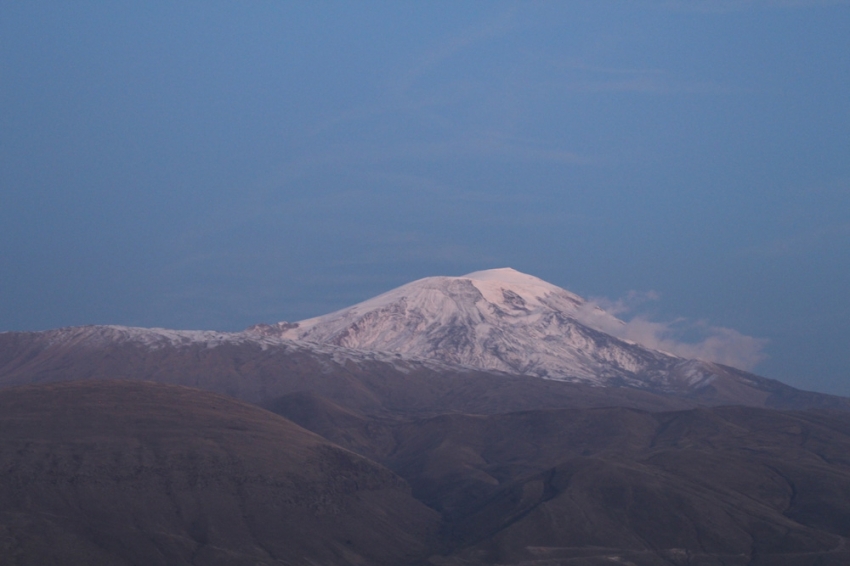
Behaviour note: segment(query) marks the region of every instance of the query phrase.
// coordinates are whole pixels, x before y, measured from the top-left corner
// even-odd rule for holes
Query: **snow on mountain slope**
[[[590,307],[581,297],[535,277],[507,268],[475,272],[461,277],[430,277],[413,282],[366,301],[330,314],[298,322],[264,326],[261,332],[295,340],[430,359],[474,368],[601,385],[626,385],[680,390],[707,383],[718,370],[712,363],[690,361],[619,339],[583,324],[577,317],[580,309]],[[600,310],[595,316],[609,318],[608,322],[623,323]]]
[[[210,389],[253,402],[265,402],[280,395],[313,390],[338,401],[346,399],[367,410],[394,410],[434,411],[435,407],[483,410],[548,406],[539,396],[562,399],[575,395],[596,406],[599,402],[669,408],[665,399],[711,404],[740,404],[789,408],[826,407],[847,410],[847,399],[800,391],[775,381],[715,363],[678,357],[611,336],[596,327],[609,328],[622,322],[577,296],[537,278],[507,268],[472,273],[463,277],[435,277],[422,279],[341,311],[298,323],[259,324],[241,332],[192,331],[116,326],[69,327],[39,332],[0,332],[0,387],[78,379],[143,379]],[[661,400],[623,394],[587,392],[610,386],[644,389],[637,395],[662,393]],[[565,390],[573,385],[538,382],[517,386],[519,375],[596,386]],[[490,379],[496,396],[490,398]]]
[[[79,349],[98,350],[117,345],[131,345],[153,351],[166,349],[175,350],[194,348],[212,349],[224,346],[251,346],[264,351],[271,348],[293,354],[305,353],[336,366],[343,366],[349,362],[357,364],[375,362],[387,364],[403,374],[422,367],[437,371],[461,371],[470,369],[452,365],[433,359],[418,359],[393,353],[363,349],[357,350],[330,344],[322,344],[289,339],[275,332],[262,332],[263,324],[242,332],[228,332],[197,330],[176,330],[160,328],[148,328],[113,325],[89,325],[84,326],[59,328],[40,332],[20,333],[0,333],[5,334],[31,335],[42,350],[49,348],[64,351]]]
[[[169,346],[176,346],[201,343],[211,347],[225,343],[236,343],[248,340],[257,341],[256,337],[245,336],[240,333],[230,333],[214,331],[190,330],[175,330],[160,328],[143,328],[114,325],[92,325],[86,326],[60,328],[43,332],[46,340],[50,343],[70,345],[91,346],[123,342],[130,342],[154,348]]]

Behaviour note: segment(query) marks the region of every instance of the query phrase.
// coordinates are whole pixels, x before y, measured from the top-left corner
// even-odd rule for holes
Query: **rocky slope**
[[[225,396],[188,388],[126,381],[88,381],[0,390],[0,565],[128,565],[132,564],[215,565],[412,564],[431,553],[439,515],[412,497],[407,483],[384,467],[337,446],[279,416]]]
[[[850,498],[850,418],[847,413],[777,411],[746,407],[725,407],[651,413],[623,408],[532,411],[487,416],[451,415],[396,422],[360,416],[324,400],[299,396],[274,408],[305,426],[384,464],[409,481],[415,496],[444,515],[442,556],[432,558],[432,565],[573,565],[630,564],[638,566],[746,565],[783,566],[838,565],[850,562]]]

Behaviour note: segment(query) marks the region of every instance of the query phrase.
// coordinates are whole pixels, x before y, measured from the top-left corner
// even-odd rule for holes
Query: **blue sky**
[[[510,266],[611,306],[665,342],[738,350],[756,372],[800,387],[850,395],[850,5],[839,1],[597,1],[575,2],[0,2],[0,330],[32,330],[93,323],[236,330],[258,322],[296,320],[336,310],[417,278]]]

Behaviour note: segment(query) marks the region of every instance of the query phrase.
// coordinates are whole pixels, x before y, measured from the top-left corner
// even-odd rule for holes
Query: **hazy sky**
[[[842,1],[696,0],[493,2],[49,2],[0,0],[0,330],[30,330],[95,323],[234,330],[259,322],[295,320],[330,312],[418,278],[510,266],[606,304],[660,345],[711,352],[797,386],[850,395],[850,6]]]

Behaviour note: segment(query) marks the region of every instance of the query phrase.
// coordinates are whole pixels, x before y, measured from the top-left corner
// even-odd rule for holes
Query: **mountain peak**
[[[520,284],[534,282],[544,282],[540,279],[508,267],[476,271],[462,276],[463,278],[479,280],[494,280],[509,283]]]
[[[459,278],[483,282],[493,282],[505,285],[513,286],[534,287],[540,287],[548,289],[551,291],[559,291],[564,292],[565,290],[534,276],[521,272],[509,267],[472,272]]]
[[[538,305],[548,297],[556,296],[566,300],[567,304],[561,304],[560,307],[572,312],[579,306],[585,303],[583,298],[534,276],[523,273],[512,268],[507,267],[473,272],[456,279],[468,279],[481,292],[485,299],[496,304],[503,303],[508,295],[515,294],[525,301]]]
[[[283,338],[424,358],[480,369],[602,385],[618,383],[644,387],[648,369],[685,361],[680,358],[621,340],[586,325],[582,314],[591,306],[582,298],[543,280],[510,268],[500,268],[470,273],[460,277],[429,277],[412,282],[363,302],[330,314],[288,325],[277,325]],[[610,317],[613,321],[620,322],[610,314],[600,311],[594,317]]]

